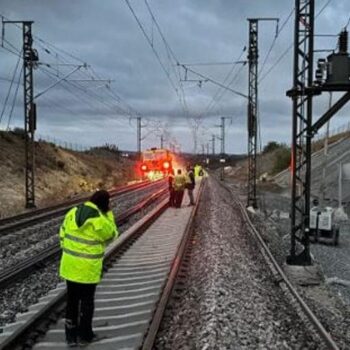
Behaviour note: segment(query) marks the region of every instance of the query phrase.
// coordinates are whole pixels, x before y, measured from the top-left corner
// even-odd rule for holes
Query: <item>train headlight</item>
[[[141,169],[142,171],[146,171],[147,169],[147,167],[144,163],[142,166],[141,164]]]
[[[165,169],[169,169],[170,165],[170,163],[166,161],[166,162],[163,163],[164,170]]]

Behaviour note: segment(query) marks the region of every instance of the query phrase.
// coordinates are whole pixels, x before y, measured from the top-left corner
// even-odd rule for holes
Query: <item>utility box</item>
[[[328,56],[327,72],[326,85],[350,85],[350,59],[348,54],[340,53],[335,53],[337,54],[332,54]]]
[[[327,207],[323,210],[321,210],[317,207],[315,207],[311,209],[310,214],[310,228],[315,230],[318,226],[318,229],[323,230],[327,230],[327,231],[332,229],[332,221],[333,209],[329,207]],[[318,224],[317,222],[318,219]]]
[[[311,242],[320,242],[329,243],[334,245],[338,245],[339,241],[339,225],[334,222],[334,210],[330,207],[326,207],[322,209],[317,206],[310,209],[310,219],[309,223],[310,231],[310,238]]]

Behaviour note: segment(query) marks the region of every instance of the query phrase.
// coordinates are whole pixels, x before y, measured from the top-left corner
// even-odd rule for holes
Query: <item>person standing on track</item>
[[[100,339],[92,330],[92,322],[94,310],[94,298],[96,287],[101,279],[104,253],[106,245],[119,235],[112,212],[109,208],[109,192],[101,190],[94,193],[89,201],[71,209],[66,215],[59,233],[62,255],[60,265],[60,277],[66,280],[67,286],[67,299],[65,329],[66,339],[68,347],[76,347],[78,344],[83,346]]]
[[[176,208],[180,208],[182,203],[184,192],[186,185],[186,176],[182,174],[181,168],[177,170],[177,175],[175,175],[173,183],[174,190],[175,206]]]
[[[188,166],[187,168],[187,172],[186,187],[188,195],[190,201],[189,206],[193,206],[195,204],[194,200],[193,191],[195,187],[195,177],[193,169],[191,166]]]
[[[171,207],[175,207],[175,193],[173,185],[174,181],[174,171],[175,170],[171,169],[168,176],[169,194],[169,206]]]

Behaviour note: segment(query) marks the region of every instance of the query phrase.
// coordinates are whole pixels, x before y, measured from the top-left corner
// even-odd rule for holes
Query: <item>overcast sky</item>
[[[220,83],[228,76],[225,85],[247,95],[247,67],[233,62],[246,59],[247,53],[242,50],[248,43],[248,17],[279,17],[280,25],[289,17],[294,5],[293,0],[147,0],[158,23],[153,22],[144,0],[129,0],[131,6],[151,43],[148,43],[125,0],[56,0],[0,0],[0,13],[12,20],[33,20],[34,47],[38,50],[41,65],[35,71],[35,94],[40,93],[85,62],[89,68],[82,67],[62,82],[49,90],[37,99],[38,121],[37,133],[65,141],[87,145],[116,144],[123,149],[136,150],[136,112],[143,116],[144,134],[143,148],[160,145],[160,133],[165,132],[166,140],[177,141],[185,151],[193,151],[193,129],[198,133],[198,151],[214,134],[219,135],[220,116],[231,118],[226,120],[226,153],[241,153],[247,151],[246,118],[247,102],[245,98],[222,89],[208,81],[198,82],[199,78],[189,72],[185,82],[185,71],[175,63],[228,63],[232,64],[188,66],[193,70]],[[259,64],[261,69],[259,95],[262,144],[272,140],[290,143],[291,101],[284,94],[292,85],[292,50],[275,66],[277,60],[293,41],[294,12],[278,37],[264,66],[264,61],[275,35],[275,22],[263,22],[259,23]],[[16,52],[21,50],[21,31],[9,23],[5,28],[5,48],[0,49],[0,108],[2,111],[17,62]],[[320,34],[337,34],[347,23],[350,13],[350,2],[346,0],[316,0],[316,13],[329,3],[316,20],[316,32]],[[23,125],[22,86],[19,87],[10,123],[11,128]],[[2,129],[7,127],[21,66],[20,62],[0,125]],[[331,128],[349,122],[349,107],[345,107],[332,121]],[[336,45],[336,38],[318,38],[316,42],[316,49],[333,49]],[[325,95],[315,99],[315,118],[325,110],[329,98]],[[157,29],[158,24],[166,41],[167,49]],[[158,61],[156,54],[162,62],[163,69]],[[219,152],[219,139],[215,143]],[[104,81],[96,81],[97,76]]]

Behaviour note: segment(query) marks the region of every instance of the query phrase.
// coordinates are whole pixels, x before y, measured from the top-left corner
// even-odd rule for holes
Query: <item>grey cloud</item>
[[[63,0],[59,1],[29,0],[1,0],[3,14],[14,19],[31,19],[35,21],[33,32],[41,38],[81,58],[88,63],[104,78],[113,79],[112,87],[132,106],[146,117],[167,122],[167,129],[182,145],[184,150],[192,150],[192,133],[187,116],[176,95],[124,1]],[[264,16],[286,18],[294,5],[294,0],[261,0],[171,1],[149,0],[166,38],[180,62],[229,61],[236,60],[248,40],[248,23],[246,18]],[[38,100],[39,126],[38,132],[49,133],[63,139],[94,143],[114,140],[123,149],[136,149],[135,123],[131,122],[115,107],[107,107],[117,103],[107,96],[105,89],[86,84],[89,95],[62,82]],[[259,99],[262,134],[264,142],[273,139],[289,143],[291,122],[291,100],[284,94],[292,86],[292,50],[276,68],[272,65],[293,41],[293,18],[281,34],[262,73],[274,69],[260,84]],[[227,92],[211,110],[206,109],[218,87],[208,82],[200,88],[194,83],[183,83],[190,116],[201,116],[200,139],[206,140],[210,134],[218,132],[215,127],[221,115],[232,115],[234,121],[227,131],[227,151],[241,153],[245,151],[246,125],[246,100]],[[317,20],[316,27],[318,33],[337,33],[346,22],[350,9],[350,4],[345,0],[339,0],[331,3]],[[149,35],[153,32],[154,44],[168,70],[173,71],[167,64],[167,53],[156,34],[156,29],[152,24],[143,1],[131,0],[131,3]],[[274,36],[274,24],[262,23],[259,28],[260,69]],[[1,61],[0,78],[10,78],[17,58],[0,49]],[[212,67],[197,66],[193,69],[222,82],[231,66]],[[35,73],[35,89],[39,93],[54,81],[37,69]],[[232,88],[247,94],[247,66],[241,72]],[[19,95],[13,117],[13,126],[23,123],[21,100]],[[49,47],[36,40],[41,60],[54,63],[56,56],[47,54],[41,46]],[[315,100],[315,115],[321,115],[327,105],[327,95]],[[20,47],[20,34],[14,30],[8,30],[9,39],[16,47]],[[316,39],[317,47],[335,47],[334,39]],[[2,107],[9,83],[0,82],[0,107]],[[344,123],[349,112],[348,106],[334,120],[334,125]],[[143,145],[159,144],[158,138],[151,134]],[[83,71],[70,77],[77,79],[85,76]],[[61,76],[72,68],[61,68]],[[172,78],[178,86],[178,77],[171,73]],[[323,2],[316,5],[318,10],[323,6]],[[73,59],[68,60],[79,63]]]

